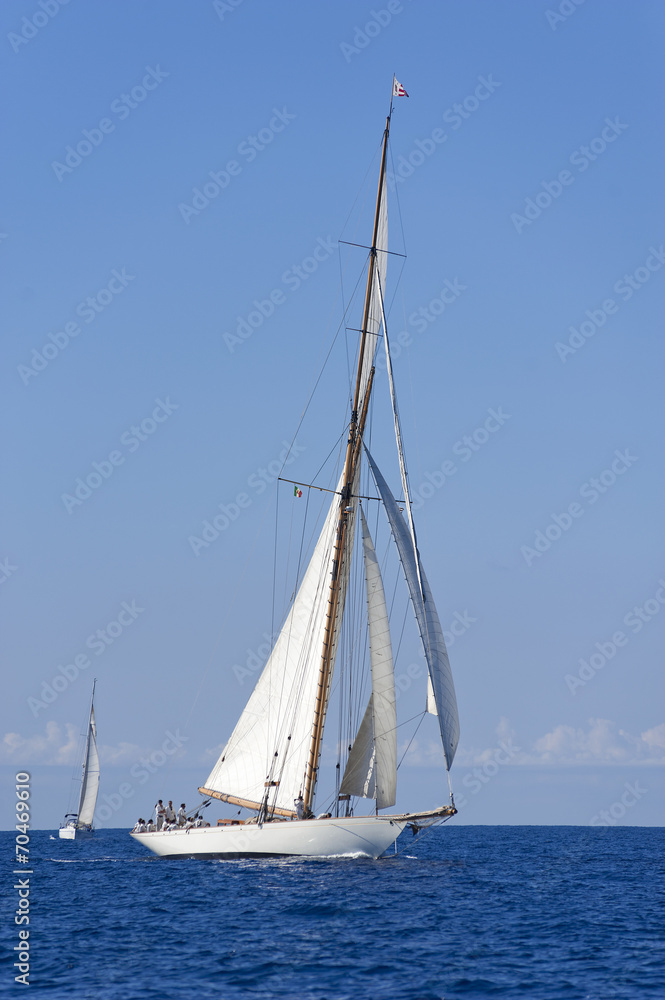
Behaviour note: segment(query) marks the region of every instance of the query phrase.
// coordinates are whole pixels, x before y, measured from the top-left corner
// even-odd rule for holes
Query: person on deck
[[[156,827],[157,831],[161,830],[163,826],[166,814],[166,810],[161,799],[159,799],[155,807],[155,811]]]
[[[176,816],[172,801],[170,799],[166,808],[165,820],[167,824],[171,824],[175,822]]]
[[[304,819],[304,801],[300,792],[298,797],[295,801],[296,813],[298,821]]]
[[[177,823],[179,827],[183,827],[187,820],[185,803],[183,802],[180,807],[177,814]]]

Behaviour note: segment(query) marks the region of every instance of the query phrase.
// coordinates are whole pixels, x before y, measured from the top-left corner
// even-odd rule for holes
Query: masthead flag
[[[409,95],[403,87],[397,80],[394,76],[393,87],[393,96],[404,96],[408,97]]]

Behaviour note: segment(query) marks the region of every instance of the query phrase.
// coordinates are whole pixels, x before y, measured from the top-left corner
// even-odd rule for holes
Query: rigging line
[[[404,615],[397,650],[395,656],[396,661],[399,656],[400,651],[407,620],[409,608],[408,600],[405,605]]]
[[[451,816],[441,817],[441,820],[421,828],[415,837],[392,855],[389,856],[390,858],[397,857],[403,853],[404,851],[412,849],[419,841],[421,839],[433,829],[451,819]]]
[[[425,711],[399,723],[392,729],[385,732],[391,732],[396,731],[404,726],[409,724],[419,718],[422,723],[423,718],[427,715],[427,711]]]
[[[318,375],[311,390],[285,457],[280,472],[283,470],[290,455],[291,451],[313,398],[341,330],[345,324],[345,317],[352,303],[353,298],[348,307],[344,310],[343,315],[329,349],[326,355]],[[361,274],[354,290],[354,297],[358,286],[362,278]]]
[[[323,463],[316,472],[317,476],[336,448],[338,448],[338,456],[337,465],[338,467],[341,459],[341,453],[344,446],[345,431],[340,436],[335,443],[326,457]],[[316,519],[310,537],[307,543],[307,549],[316,538]],[[291,597],[293,601],[297,592],[299,584],[299,573],[296,578]],[[335,493],[339,491],[318,487],[307,487],[310,488],[315,488],[320,491]],[[292,482],[296,485],[306,485],[301,482],[296,483],[292,481],[278,477],[282,481]],[[319,517],[323,508],[323,498],[319,510]],[[308,492],[308,503],[310,496]]]
[[[309,504],[310,495],[308,491],[307,497],[302,531],[298,556],[298,562],[296,570],[296,582],[300,576],[300,569],[302,562],[302,557],[303,547]],[[286,679],[286,672],[282,671],[282,681],[279,696],[279,701],[277,709],[277,720],[281,715],[282,702],[284,695],[284,687]],[[289,649],[291,641],[291,628],[288,634],[285,655],[285,661],[288,661]],[[273,753],[275,748],[269,751]]]
[[[420,720],[402,757],[397,765],[397,771],[400,768],[402,763],[412,744],[427,713],[428,712],[424,711],[421,716]]]
[[[333,445],[312,478],[316,479],[319,474],[325,466],[336,449],[339,449],[340,445],[347,434],[346,428],[345,428]],[[331,490],[328,492],[337,492]]]
[[[291,557],[291,543],[293,535],[293,528],[295,513],[294,505],[292,503],[289,521],[289,531],[286,551],[287,553],[285,570],[284,571],[284,589],[282,601],[282,606],[285,610],[285,615],[288,614],[289,603],[287,600],[289,572]],[[279,492],[279,486],[277,488]]]
[[[241,591],[240,585],[243,581],[263,528],[270,506],[269,504],[265,510],[258,528],[253,542],[234,587],[234,592],[221,628],[203,673],[191,707],[183,728],[186,734],[193,713],[199,698],[204,683],[208,675],[214,658],[220,645],[230,618],[233,612]],[[174,762],[174,757],[169,762],[169,772]]]
[[[364,190],[363,208],[372,192],[368,186],[368,179],[375,176],[375,166],[383,145],[383,132],[382,130],[381,138],[376,148],[364,177],[359,187],[353,203],[342,226],[341,231],[343,233]],[[356,229],[362,225],[359,218],[356,223]]]
[[[395,185],[395,199],[400,226],[400,230],[402,238],[402,244],[406,253],[406,243],[400,202],[398,185]],[[392,145],[389,145],[389,150],[391,166],[393,171],[393,177],[396,176],[392,151]]]
[[[272,606],[271,607],[271,635],[274,636],[275,630],[275,605],[277,577],[277,555],[278,533],[279,490],[277,485],[276,493],[275,516],[275,534],[274,545],[273,568]]]
[[[378,253],[385,253],[385,254],[397,256],[403,258],[407,255],[392,251],[391,251],[377,247],[369,247],[365,245],[342,240],[337,241],[346,245],[347,245],[365,249],[368,250],[374,250]]]
[[[342,259],[338,242],[338,257],[340,276],[340,291],[342,302],[342,306],[344,307],[345,298],[344,293],[344,285],[343,281],[344,273],[342,266]],[[348,335],[344,337],[347,372],[347,379],[350,383],[352,377],[351,372],[352,371],[349,353]]]
[[[302,479],[296,481],[288,479],[284,477],[278,477],[279,481],[285,482],[301,486],[308,489],[314,489],[320,492],[326,492],[342,496],[343,492],[339,490],[335,490],[308,483],[304,483]],[[363,500],[370,500],[382,502],[382,498],[353,493],[349,495],[352,498]],[[397,503],[404,503],[405,501],[400,499],[395,501]]]

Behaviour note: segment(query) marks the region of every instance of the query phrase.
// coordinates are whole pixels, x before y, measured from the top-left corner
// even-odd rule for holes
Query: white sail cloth
[[[382,499],[403,568],[420,633],[428,668],[437,714],[446,765],[448,769],[452,765],[459,739],[459,722],[455,690],[448,656],[438,615],[422,564],[420,562],[420,583],[416,560],[417,556],[408,527],[387,484],[367,448],[365,448],[372,473]]]
[[[373,271],[373,277],[369,299],[369,310],[366,330],[367,334],[365,352],[362,365],[361,374],[359,402],[359,411],[361,410],[368,383],[370,372],[374,362],[382,321],[381,289],[385,288],[387,268],[388,228],[386,180],[384,175],[378,195],[378,211],[376,245],[376,265]],[[369,266],[373,267],[371,258]],[[377,270],[380,281],[377,281]]]
[[[79,803],[77,825],[82,826],[92,825],[98,793],[100,776],[99,760],[96,739],[96,728],[94,712],[94,708],[91,706],[86,743],[86,752],[83,767],[82,782]]]
[[[266,664],[232,734],[207,780],[206,789],[260,806],[264,798],[266,780],[280,781],[269,797],[269,806],[293,812],[294,800],[303,789],[306,768],[311,746],[315,703],[319,678],[340,504],[339,496],[335,496],[299,589]],[[353,544],[356,500],[350,506],[347,540],[340,570],[341,584],[331,662],[333,666],[349,572],[349,553]],[[340,479],[337,490],[343,487]]]
[[[341,793],[376,799],[378,809],[395,804],[397,768],[396,702],[392,650],[387,609],[379,565],[364,514],[361,508],[368,614],[372,691],[366,712],[351,750],[340,789]]]

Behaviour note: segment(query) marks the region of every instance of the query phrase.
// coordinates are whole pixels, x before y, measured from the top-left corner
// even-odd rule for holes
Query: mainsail
[[[92,825],[99,787],[100,773],[99,760],[96,739],[96,727],[93,703],[91,705],[87,735],[81,788],[79,800],[77,826],[87,826]]]
[[[403,568],[422,641],[434,698],[447,770],[452,765],[459,739],[459,720],[453,679],[444,639],[438,615],[422,564],[417,564],[418,555],[414,550],[408,527],[387,484],[367,448],[365,449],[372,473],[383,502]]]
[[[368,706],[350,753],[340,790],[344,794],[349,794],[376,799],[377,808],[384,808],[396,802],[396,779],[397,769],[396,702],[392,650],[387,609],[379,565],[364,514],[361,508],[367,599],[372,688]]]
[[[264,669],[230,738],[225,746],[202,791],[258,809],[263,802],[267,788],[275,787],[275,793],[269,796],[271,811],[289,815],[293,813],[294,799],[302,789],[312,732],[314,702],[318,680],[340,500],[337,494],[332,503],[302,582]],[[340,613],[341,618],[349,572],[349,560],[345,558],[342,570],[343,580]],[[280,784],[265,786],[272,781]]]

